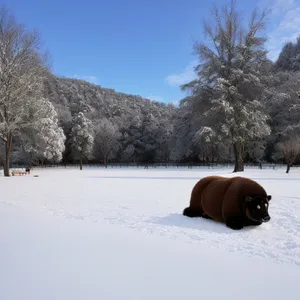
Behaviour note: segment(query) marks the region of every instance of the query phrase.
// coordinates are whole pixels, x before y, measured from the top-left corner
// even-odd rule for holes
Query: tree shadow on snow
[[[152,217],[148,222],[152,223],[165,226],[185,228],[190,229],[208,232],[212,232],[220,234],[235,234],[255,229],[258,227],[254,226],[249,226],[245,227],[241,230],[233,230],[229,228],[223,223],[208,219],[200,218],[202,217],[190,218],[185,216],[180,213],[172,213],[165,216],[156,217]]]

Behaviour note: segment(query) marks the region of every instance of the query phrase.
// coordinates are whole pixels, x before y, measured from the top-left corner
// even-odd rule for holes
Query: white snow
[[[244,173],[233,174],[231,167],[227,169],[139,168],[85,168],[81,171],[77,168],[34,169],[31,175],[0,178],[0,300],[29,299],[55,300],[78,299],[222,299],[289,299],[299,299],[300,257],[300,170],[292,168],[288,175],[283,167],[278,170],[247,168]],[[227,176],[245,176],[257,180],[272,196],[269,209],[271,221],[258,227],[234,231],[219,223],[204,219],[192,219],[182,216],[182,210],[188,205],[191,189],[201,177],[216,174]]]

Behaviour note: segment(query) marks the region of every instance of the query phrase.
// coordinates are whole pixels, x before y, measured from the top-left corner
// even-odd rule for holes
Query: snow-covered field
[[[233,174],[231,169],[179,169],[173,168],[145,169],[139,168],[109,169],[87,168],[83,170],[56,168],[43,170],[35,169],[30,175],[5,178],[0,176],[0,300],[29,299],[53,300],[82,299],[127,299],[131,300],[162,299],[272,299],[300,299],[300,170],[292,168],[289,175],[284,170],[246,168],[245,173]],[[216,174],[227,176],[243,176],[255,179],[272,195],[269,209],[271,221],[258,227],[234,231],[221,224],[201,218],[192,219],[182,216],[182,210],[188,205],[191,189],[201,177]]]

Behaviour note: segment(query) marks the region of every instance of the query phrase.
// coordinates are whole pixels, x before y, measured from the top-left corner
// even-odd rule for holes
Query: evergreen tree
[[[275,161],[285,159],[289,170],[290,166],[297,158],[297,143],[299,143],[300,129],[300,122],[299,118],[300,112],[300,72],[282,71],[278,71],[273,77],[268,90],[267,106],[271,118],[270,125],[272,129],[272,133],[269,139],[268,151],[270,157]]]
[[[297,42],[293,43],[291,41],[286,43],[283,47],[274,66],[275,70],[278,71],[300,71],[300,36],[299,36],[296,41]]]
[[[71,137],[69,142],[71,146],[73,154],[75,158],[79,158],[80,162],[80,170],[82,170],[82,163],[84,157],[88,158],[92,153],[94,141],[94,137],[92,133],[92,125],[90,121],[86,118],[82,112],[80,112],[72,119],[72,124]]]
[[[265,11],[259,16],[254,9],[247,30],[243,29],[236,10],[234,0],[229,7],[225,6],[221,13],[215,6],[213,11],[214,22],[204,23],[204,30],[209,39],[209,44],[195,43],[195,51],[201,61],[196,68],[198,78],[182,86],[182,90],[191,90],[191,95],[188,99],[193,102],[195,111],[200,108],[203,112],[201,126],[198,132],[199,136],[209,133],[218,141],[222,140],[225,144],[228,138],[232,146],[235,160],[234,172],[244,171],[244,161],[245,147],[247,143],[270,134],[270,128],[267,123],[268,118],[263,105],[265,87],[267,80],[266,72],[269,62],[266,56],[267,52],[264,48],[266,38],[259,35],[264,26]],[[211,24],[215,24],[214,28]]]
[[[33,160],[42,159],[46,159],[52,162],[60,162],[62,159],[62,155],[65,149],[65,142],[66,138],[62,128],[59,125],[57,114],[51,102],[43,100],[39,111],[32,115],[27,115],[28,122],[35,120],[34,121],[36,125],[35,127],[30,127],[23,129],[20,133],[19,137],[22,151],[26,154],[28,167],[31,167]]]

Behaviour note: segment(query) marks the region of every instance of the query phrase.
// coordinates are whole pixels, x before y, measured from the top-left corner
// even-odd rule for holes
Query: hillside
[[[45,81],[44,96],[52,102],[57,110],[61,125],[67,137],[71,128],[72,117],[79,112],[84,112],[85,116],[95,125],[105,119],[110,121],[112,125],[116,126],[121,135],[118,151],[114,151],[112,158],[118,158],[118,160],[139,160],[163,159],[165,156],[163,144],[169,139],[171,122],[175,115],[176,109],[174,105],[161,103],[138,96],[117,92],[114,90],[101,87],[82,80],[58,77],[50,74],[49,78]]]

